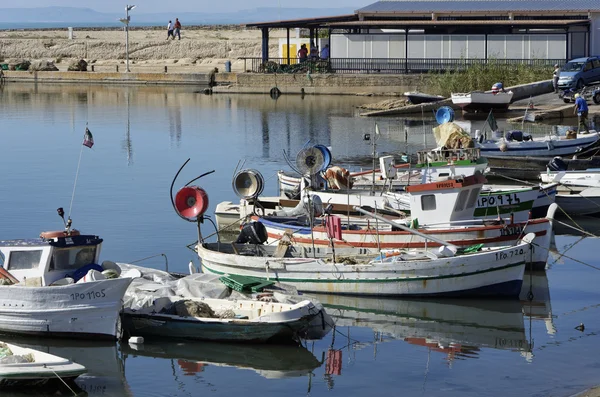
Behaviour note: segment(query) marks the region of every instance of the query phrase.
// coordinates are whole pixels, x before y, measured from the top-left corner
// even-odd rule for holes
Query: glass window
[[[5,257],[3,253],[1,251],[0,254],[0,267],[4,267],[5,261]]]
[[[473,208],[475,205],[479,196],[480,188],[476,188],[472,190],[468,200],[466,208]]]
[[[85,247],[56,248],[51,259],[50,270],[74,270],[94,262],[96,255],[96,246],[89,246]]]
[[[38,267],[41,259],[42,250],[31,250],[27,251],[12,251],[9,256],[9,261],[8,270],[21,270],[34,269]]]
[[[471,190],[465,190],[461,192],[460,191],[455,207],[455,211],[460,212],[458,211],[463,211],[467,202],[468,195],[470,191]]]
[[[588,62],[587,61],[583,70],[586,71],[588,71],[592,69],[592,63],[593,62],[589,61]]]
[[[598,59],[593,59],[592,62],[593,68],[600,68],[600,60]]]
[[[435,210],[436,208],[436,204],[435,195],[424,195],[422,196],[421,197],[421,205],[423,210],[426,211]]]

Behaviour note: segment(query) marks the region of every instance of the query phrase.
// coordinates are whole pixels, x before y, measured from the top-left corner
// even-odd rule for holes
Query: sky
[[[230,12],[261,7],[308,8],[327,8],[348,7],[361,8],[374,2],[377,0],[302,0],[301,2],[289,0],[228,0],[224,1],[190,0],[167,1],[161,0],[104,0],[100,1],[80,0],[29,0],[25,2],[4,3],[0,8],[31,8],[55,6],[90,8],[99,12],[113,12],[123,10],[127,4],[134,4],[138,7],[134,11],[146,13],[199,12],[204,10],[208,13]]]

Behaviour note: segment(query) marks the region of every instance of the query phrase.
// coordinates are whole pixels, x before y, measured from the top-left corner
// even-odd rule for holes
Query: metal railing
[[[481,59],[475,58],[471,59],[459,58],[442,59],[422,58],[333,58],[325,60],[311,59],[301,62],[295,58],[291,58],[288,63],[288,58],[272,58],[265,62],[260,58],[239,58],[244,60],[244,70],[248,72],[261,73],[323,73],[354,74],[358,73],[373,74],[385,73],[390,74],[403,74],[426,73],[432,71],[454,71],[463,70],[474,65],[523,65],[551,67],[555,64],[563,64],[565,59]]]

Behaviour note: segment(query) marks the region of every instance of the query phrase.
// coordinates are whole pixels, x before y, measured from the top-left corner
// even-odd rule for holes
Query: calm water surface
[[[104,237],[103,259],[129,262],[160,254],[167,255],[169,270],[185,272],[189,261],[199,262],[186,246],[195,241],[195,226],[178,218],[170,207],[169,188],[173,176],[186,159],[192,159],[175,185],[176,189],[203,172],[216,171],[198,182],[210,193],[210,213],[219,201],[235,199],[230,180],[239,160],[248,168],[258,168],[267,180],[266,194],[276,194],[275,172],[288,167],[282,151],[294,155],[308,141],[331,146],[334,159],[343,164],[367,164],[373,146],[363,140],[364,133],[374,134],[375,121],[382,131],[377,142],[377,152],[410,152],[434,144],[431,132],[434,118],[426,114],[425,120],[371,119],[357,117],[355,106],[378,98],[356,97],[282,97],[275,102],[266,96],[205,96],[187,88],[75,86],[43,86],[8,84],[0,92],[0,126],[1,130],[0,239],[34,237],[41,231],[63,227],[55,208],[64,207],[78,229]],[[600,271],[581,262],[599,267],[596,239],[559,234],[548,271],[527,276],[521,301],[394,300],[319,296],[337,321],[335,331],[322,340],[306,342],[305,347],[235,346],[205,343],[148,343],[136,349],[125,345],[22,339],[15,341],[73,359],[91,371],[76,382],[82,391],[91,396],[289,395],[336,396],[389,395],[427,396],[567,396],[599,383],[600,281]],[[3,391],[2,396],[57,395],[54,390]],[[80,150],[86,122],[94,135],[95,146]],[[161,255],[139,263],[164,270],[166,262]],[[72,206],[71,201],[80,153],[81,163]],[[472,121],[469,128],[480,128],[484,121]],[[594,218],[586,226],[598,233]],[[540,133],[557,128],[549,125],[538,129]],[[574,328],[584,322],[583,333]],[[534,299],[526,299],[530,288]]]

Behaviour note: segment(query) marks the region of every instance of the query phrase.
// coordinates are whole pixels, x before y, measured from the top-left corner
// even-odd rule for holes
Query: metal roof
[[[600,11],[600,1],[596,0],[478,0],[382,0],[355,11],[362,14],[391,13],[405,14],[406,13],[421,13],[442,12],[446,13],[471,12],[522,12],[527,11],[536,12],[562,11],[577,12]]]
[[[249,23],[245,24],[246,27],[265,28],[289,28],[316,27],[321,26],[325,23],[330,22],[339,22],[357,20],[358,16],[355,14],[346,14],[348,15],[333,16],[309,18],[265,22]]]
[[[339,28],[350,27],[388,27],[392,26],[397,27],[408,26],[412,27],[419,26],[479,26],[487,25],[500,26],[533,26],[538,27],[543,26],[548,27],[559,26],[580,25],[588,24],[590,20],[584,20],[376,20],[330,23],[326,26]]]

